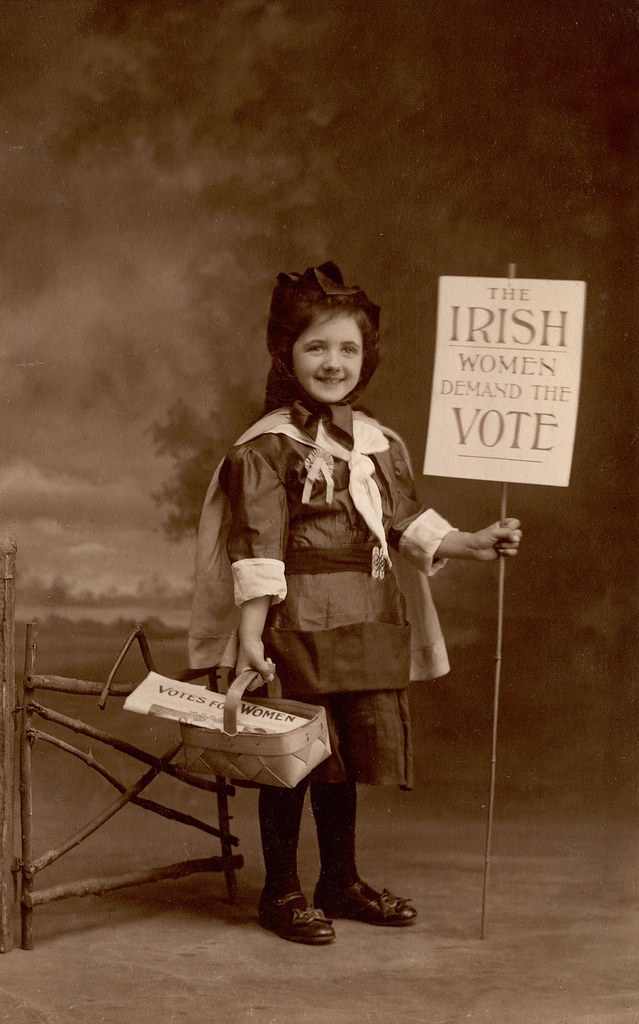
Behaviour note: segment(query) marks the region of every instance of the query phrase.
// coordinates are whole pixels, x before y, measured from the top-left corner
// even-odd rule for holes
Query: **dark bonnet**
[[[291,273],[280,273],[272,296],[267,329],[267,345],[272,361],[266,388],[265,412],[308,398],[293,375],[291,355],[293,344],[302,332],[316,319],[334,316],[353,316],[361,328],[363,340],[363,364],[359,382],[346,400],[350,404],[354,401],[369,382],[379,362],[379,307],[370,301],[361,287],[345,285],[339,268],[331,261],[314,268],[308,268],[303,274]]]

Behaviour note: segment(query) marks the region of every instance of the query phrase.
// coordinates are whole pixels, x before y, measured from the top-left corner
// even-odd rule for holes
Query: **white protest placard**
[[[580,281],[445,276],[439,279],[436,351],[424,474],[509,482],[568,486],[578,409],[586,285]]]

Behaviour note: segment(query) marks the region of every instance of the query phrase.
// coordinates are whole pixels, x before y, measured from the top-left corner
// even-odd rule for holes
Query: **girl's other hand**
[[[517,555],[522,535],[519,519],[509,518],[503,521],[495,523],[490,526],[471,535],[470,545],[473,557],[477,560],[488,561],[496,559],[501,556],[513,556]]]
[[[265,658],[263,643],[259,641],[249,645],[241,645],[236,664],[236,674],[238,675],[247,670],[252,670],[258,672],[261,678],[257,678],[247,687],[247,691],[252,691],[258,689],[266,682],[273,680],[275,673],[275,666],[271,659]]]

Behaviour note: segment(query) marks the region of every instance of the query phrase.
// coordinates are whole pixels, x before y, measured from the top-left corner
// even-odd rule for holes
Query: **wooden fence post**
[[[14,946],[14,926],[15,886],[14,812],[16,729],[15,631],[15,577],[16,543],[12,537],[2,536],[0,540],[0,703],[0,953],[9,952]]]

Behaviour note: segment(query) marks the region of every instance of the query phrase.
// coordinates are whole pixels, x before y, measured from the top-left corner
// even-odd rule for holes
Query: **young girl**
[[[285,696],[325,706],[333,753],[293,790],[263,785],[259,795],[259,817],[266,877],[259,908],[259,923],[284,939],[318,946],[336,938],[331,919],[340,917],[380,926],[410,926],[417,913],[407,900],[368,885],[358,874],[355,851],[357,783],[412,786],[408,680],[439,677],[448,671],[446,652],[426,580],[450,558],[489,560],[516,554],[522,533],[515,518],[473,533],[460,532],[418,501],[402,439],[353,407],[379,362],[378,309],[358,286],[345,286],[339,269],[331,262],[300,274],[280,274],[272,298],[267,337],[272,364],[267,383],[264,415],[230,451],[208,490],[200,526],[190,647],[192,667],[232,665],[238,673],[251,667],[266,681],[277,672]],[[301,889],[296,856],[303,804],[309,786],[320,854],[320,874],[311,907]]]

